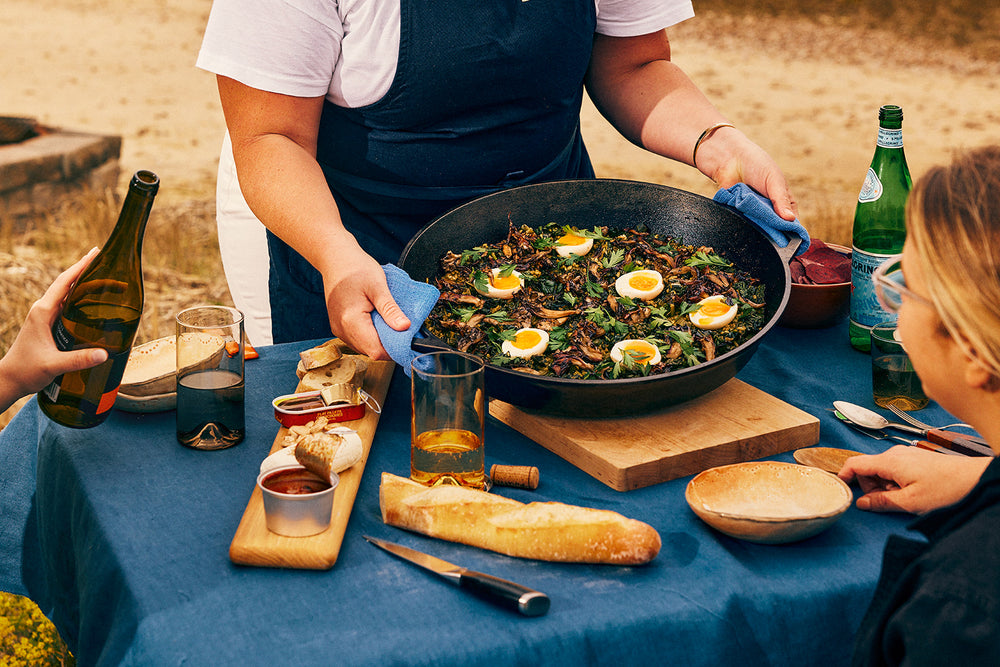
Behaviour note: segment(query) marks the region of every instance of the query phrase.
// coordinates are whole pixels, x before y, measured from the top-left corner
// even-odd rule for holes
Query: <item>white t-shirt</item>
[[[377,101],[387,92],[395,75],[400,29],[400,0],[214,0],[197,63],[198,67],[236,80],[257,89],[299,97],[325,96],[332,103],[346,107],[360,107]],[[614,37],[630,37],[655,32],[695,16],[691,0],[594,0],[597,10],[597,33]]]

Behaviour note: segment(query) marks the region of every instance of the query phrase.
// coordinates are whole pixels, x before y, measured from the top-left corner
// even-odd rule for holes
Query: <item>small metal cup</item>
[[[321,533],[329,527],[331,520],[335,490],[339,482],[339,476],[333,472],[329,481],[330,487],[321,491],[310,493],[282,493],[267,488],[263,483],[264,479],[285,471],[301,471],[305,474],[318,478],[300,465],[290,465],[268,470],[259,474],[257,478],[257,485],[262,492],[266,524],[268,530],[276,534],[289,537],[303,537]]]

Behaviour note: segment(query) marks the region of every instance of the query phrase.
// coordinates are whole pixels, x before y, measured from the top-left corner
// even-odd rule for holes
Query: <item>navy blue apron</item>
[[[344,225],[380,264],[395,262],[407,242],[421,227],[458,205],[498,190],[529,183],[595,177],[579,130],[579,113],[596,24],[594,0],[401,0],[401,24],[397,71],[389,90],[379,102],[351,110],[325,102],[320,125],[317,156],[339,208]],[[275,343],[331,336],[320,273],[269,231],[271,327]]]

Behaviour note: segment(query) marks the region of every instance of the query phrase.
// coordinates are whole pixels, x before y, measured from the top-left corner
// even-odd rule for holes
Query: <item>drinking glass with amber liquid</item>
[[[887,408],[891,405],[906,411],[922,409],[928,405],[929,399],[924,392],[921,382],[906,352],[898,338],[895,321],[890,321],[875,325],[870,332],[872,365],[873,399],[878,406]]]
[[[486,405],[484,362],[478,357],[460,352],[435,352],[417,356],[411,364],[411,479],[426,485],[452,484],[481,490],[485,488],[484,433]]]

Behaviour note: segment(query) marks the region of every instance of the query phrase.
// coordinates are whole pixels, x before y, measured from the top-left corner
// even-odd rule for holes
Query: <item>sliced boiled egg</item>
[[[493,268],[490,273],[489,278],[485,285],[485,292],[479,284],[474,285],[477,291],[485,296],[502,299],[508,299],[512,298],[513,294],[523,287],[524,281],[522,275],[516,271],[511,271],[506,275],[500,275],[508,272],[503,269],[499,268]]]
[[[620,296],[636,299],[645,300],[653,299],[661,293],[664,286],[661,274],[655,270],[647,269],[642,269],[622,274],[615,282],[615,288]]]
[[[689,318],[696,327],[708,330],[718,329],[732,322],[739,308],[736,303],[729,304],[726,297],[722,295],[717,295],[704,298],[698,302],[699,308],[689,313]]]
[[[557,254],[562,257],[566,257],[572,255],[584,256],[593,248],[593,239],[584,237],[573,232],[569,232],[557,239],[554,248]]]
[[[621,363],[627,354],[635,363],[643,365],[655,365],[661,362],[661,355],[657,346],[647,341],[638,339],[627,339],[615,343],[610,352],[610,356],[613,361]]]
[[[549,335],[546,331],[535,328],[523,328],[516,331],[514,340],[506,340],[502,342],[501,347],[502,352],[513,358],[528,358],[545,352],[549,341]]]

